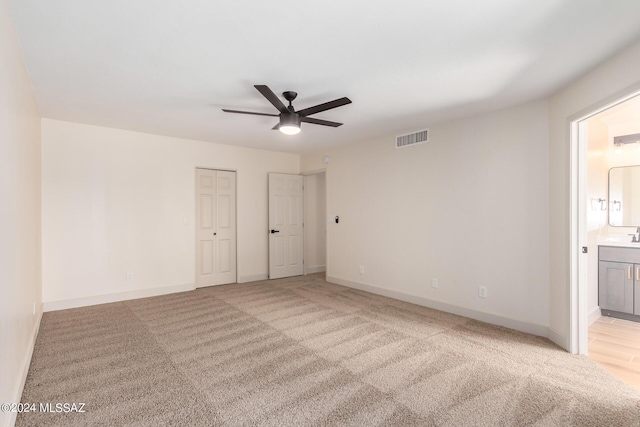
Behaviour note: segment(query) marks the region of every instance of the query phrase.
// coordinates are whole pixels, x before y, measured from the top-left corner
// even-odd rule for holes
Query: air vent
[[[396,138],[396,148],[404,148],[409,146],[428,142],[428,136],[429,130],[426,129],[409,134],[398,136]]]

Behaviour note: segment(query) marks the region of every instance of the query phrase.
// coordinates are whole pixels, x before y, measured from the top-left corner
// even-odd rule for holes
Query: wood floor
[[[589,327],[589,357],[604,368],[624,381],[640,390],[640,323],[602,316]]]

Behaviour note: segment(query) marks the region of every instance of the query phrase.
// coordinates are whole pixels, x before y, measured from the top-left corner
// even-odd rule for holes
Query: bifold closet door
[[[204,169],[196,169],[196,287],[235,283],[237,279],[236,274],[236,176],[235,172]]]

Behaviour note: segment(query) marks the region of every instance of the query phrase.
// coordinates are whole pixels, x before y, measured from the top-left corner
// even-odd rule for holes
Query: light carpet
[[[173,425],[179,426],[250,425],[273,426],[327,425],[388,426],[640,426],[640,394],[585,357],[570,355],[546,339],[325,282],[321,274],[277,280],[220,286],[157,297],[44,313],[21,402],[85,403],[85,413],[21,413],[17,419],[17,426],[150,426]]]

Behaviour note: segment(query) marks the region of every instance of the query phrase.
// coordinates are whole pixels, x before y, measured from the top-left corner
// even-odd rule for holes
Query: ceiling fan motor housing
[[[299,114],[298,114],[294,112],[290,113],[281,113],[280,116],[280,126],[293,126],[300,127],[301,121]]]

